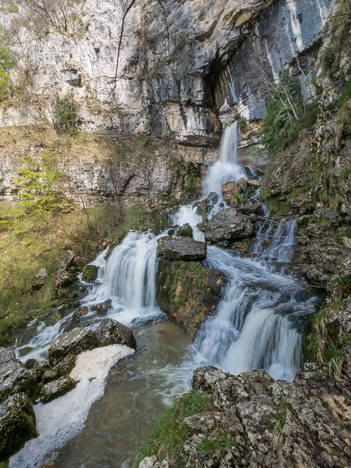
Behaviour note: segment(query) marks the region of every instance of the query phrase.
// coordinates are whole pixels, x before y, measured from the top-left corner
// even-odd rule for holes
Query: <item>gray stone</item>
[[[76,386],[76,382],[68,376],[64,376],[56,380],[51,381],[43,386],[40,393],[40,399],[44,404],[65,394],[71,390]]]
[[[89,310],[88,307],[84,306],[82,306],[80,307],[74,311],[74,318],[78,319],[79,318],[88,314]]]
[[[16,359],[14,351],[8,348],[0,348],[0,401],[8,395],[18,392],[23,392],[29,395],[35,393],[38,384],[34,373],[24,368],[24,367],[20,361]]]
[[[179,227],[177,234],[177,236],[182,237],[188,237],[192,238],[193,236],[193,231],[191,226],[189,225],[191,224],[184,224],[183,226]]]
[[[97,337],[100,346],[106,346],[114,344],[123,344],[136,350],[136,341],[132,332],[129,328],[122,324],[114,320],[110,319],[103,319],[95,331],[96,339]]]
[[[216,243],[222,246],[228,246],[231,241],[251,236],[253,229],[253,220],[248,216],[240,214],[236,209],[232,208],[230,209],[224,210],[215,215],[209,220],[205,221],[203,224],[203,228],[205,232],[205,237],[208,242],[212,243]]]
[[[99,346],[99,341],[93,331],[87,328],[76,328],[60,336],[49,348],[48,353],[50,365],[54,366],[60,362],[65,357],[70,354],[77,355],[82,352],[93,349]]]
[[[206,243],[200,242],[188,237],[184,238],[175,238],[167,236],[159,239],[158,242],[158,251],[160,255],[167,259],[174,260],[202,260],[206,258],[207,252],[207,248]]]
[[[48,272],[45,268],[41,268],[43,269],[40,269],[38,273],[36,274],[36,278],[38,279],[42,279],[48,277]]]
[[[107,300],[92,307],[92,310],[97,311],[95,312],[99,315],[103,315],[106,314],[109,309],[110,309],[112,305],[112,301],[111,299],[107,299]]]

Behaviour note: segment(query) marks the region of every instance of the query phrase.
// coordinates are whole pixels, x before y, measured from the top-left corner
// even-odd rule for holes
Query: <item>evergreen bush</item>
[[[57,96],[55,97],[53,113],[54,113],[54,128],[58,134],[68,134],[74,137],[78,132],[78,112],[76,104],[73,97],[72,92],[62,97]]]

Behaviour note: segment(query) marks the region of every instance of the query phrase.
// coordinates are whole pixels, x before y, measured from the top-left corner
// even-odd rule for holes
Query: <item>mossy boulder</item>
[[[25,442],[35,436],[36,436],[36,424],[35,415],[31,401],[25,393],[18,393],[11,395],[0,403],[0,461],[19,450]]]
[[[83,270],[83,273],[82,277],[83,281],[90,282],[92,282],[96,280],[98,276],[98,268],[94,265],[86,265]]]
[[[177,233],[178,236],[181,237],[188,237],[192,238],[193,234],[193,230],[190,224],[187,223],[180,227]]]
[[[65,394],[71,390],[76,386],[76,382],[71,378],[67,376],[49,382],[42,387],[40,395],[40,399],[44,404]]]
[[[215,269],[206,267],[199,262],[172,261],[162,258],[159,261],[157,277],[157,300],[161,309],[184,330],[191,339],[193,339],[197,331],[208,315],[214,313],[217,305],[222,295],[222,290],[226,283],[226,279],[223,273]]]

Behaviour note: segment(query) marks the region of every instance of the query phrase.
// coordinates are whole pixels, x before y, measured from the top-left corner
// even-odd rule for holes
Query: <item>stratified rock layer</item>
[[[159,262],[157,276],[157,300],[160,308],[170,316],[187,334],[192,339],[209,314],[214,313],[217,305],[222,295],[222,290],[226,283],[225,276],[219,271],[212,268],[207,268],[199,262],[188,262],[160,259]]]

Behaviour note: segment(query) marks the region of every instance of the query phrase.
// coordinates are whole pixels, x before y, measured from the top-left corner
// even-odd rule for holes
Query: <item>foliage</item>
[[[46,211],[25,213],[15,204],[0,202],[0,249],[2,253],[0,257],[0,271],[4,273],[0,277],[0,346],[7,343],[12,339],[14,330],[27,321],[61,304],[74,301],[68,291],[60,291],[59,296],[55,289],[55,276],[61,260],[67,257],[67,250],[71,249],[75,253],[77,266],[81,267],[92,260],[107,244],[115,240],[114,234],[121,219],[120,208],[110,205],[100,205],[93,208],[85,209],[79,206],[66,206],[65,210],[57,212]],[[41,268],[45,268],[49,274],[37,287],[38,281],[35,276]]]
[[[301,129],[310,127],[316,121],[317,115],[317,104],[313,103],[308,106],[304,106],[299,81],[295,79],[287,74],[283,74],[278,84],[274,87],[267,105],[267,113],[263,120],[263,124],[261,132],[262,137],[262,141],[266,148],[273,156],[280,150],[285,148],[291,144],[296,138]]]
[[[156,428],[146,441],[137,458],[135,465],[136,467],[143,458],[157,454],[157,458],[161,460],[167,455],[172,458],[172,466],[186,466],[181,457],[181,450],[184,443],[188,436],[193,432],[186,424],[184,419],[200,412],[210,405],[210,400],[204,395],[192,390],[180,398],[174,400],[172,405],[166,413],[160,420]]]
[[[209,439],[204,437],[201,442],[197,447],[197,451],[205,451],[209,453],[215,454],[219,457],[223,457],[226,453],[232,449],[232,447],[237,445],[236,441],[233,440],[228,433],[223,433],[215,434],[215,438]]]
[[[62,204],[64,200],[62,192],[57,188],[63,179],[63,174],[58,168],[50,159],[45,152],[42,156],[42,161],[41,168],[37,161],[30,155],[25,156],[21,161],[24,167],[18,169],[19,176],[17,179],[17,186],[20,192],[20,205],[27,214],[35,212],[52,211],[62,208]]]
[[[68,134],[72,136],[76,135],[78,131],[78,110],[71,92],[63,97],[56,96],[54,103],[54,128],[58,134]]]
[[[11,42],[8,33],[0,26],[0,101],[7,97],[7,91],[10,78],[9,72],[11,68],[15,65],[16,59],[16,55],[11,49]]]
[[[80,16],[77,16],[76,19],[77,30],[76,34],[79,39],[83,38],[88,31],[90,26],[90,22],[89,20],[85,22],[83,20]]]

